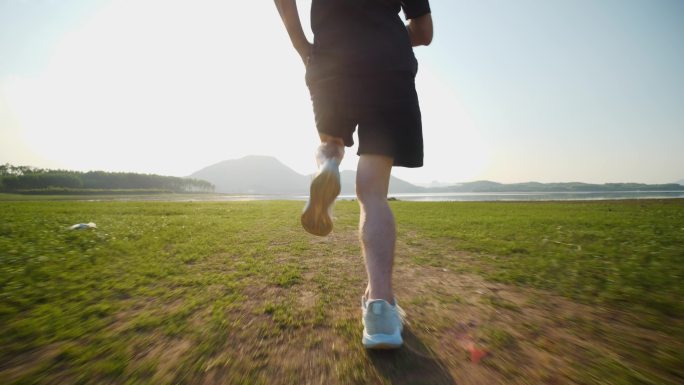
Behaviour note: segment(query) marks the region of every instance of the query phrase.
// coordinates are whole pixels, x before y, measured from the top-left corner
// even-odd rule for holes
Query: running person
[[[359,235],[368,275],[368,285],[362,298],[363,344],[366,348],[396,348],[402,345],[402,316],[392,291],[392,275],[396,234],[394,217],[387,202],[388,187],[392,166],[421,167],[423,163],[423,147],[421,117],[414,81],[418,65],[411,47],[430,44],[433,32],[428,0],[312,0],[311,25],[314,35],[313,45],[305,37],[298,14],[295,0],[274,0],[293,45],[306,65],[306,82],[312,99],[316,125],[321,141],[316,156],[319,169],[311,184],[310,197],[301,218],[302,226],[313,235],[326,236],[332,229],[331,207],[340,190],[339,167],[345,148],[353,145],[353,134],[357,127],[359,142],[356,192],[360,206]],[[402,9],[408,21],[406,26],[398,14]]]

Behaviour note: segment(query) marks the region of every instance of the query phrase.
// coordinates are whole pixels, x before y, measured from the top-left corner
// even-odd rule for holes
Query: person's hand
[[[275,4],[288,33],[292,44],[300,56],[305,66],[307,65],[312,51],[313,46],[307,39],[302,28],[296,4],[296,0],[275,0]]]
[[[414,47],[423,45],[427,46],[431,43],[433,36],[433,24],[431,14],[429,13],[422,16],[409,20],[407,27],[412,46]]]
[[[312,44],[307,41],[306,42],[306,43],[301,46],[297,48],[298,53],[300,56],[305,66],[305,67],[309,65],[308,64],[313,48],[313,44]]]

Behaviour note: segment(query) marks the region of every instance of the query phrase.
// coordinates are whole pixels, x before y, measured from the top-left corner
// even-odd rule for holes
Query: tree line
[[[88,192],[122,190],[145,190],[149,191],[182,193],[193,192],[214,192],[214,185],[204,180],[147,174],[120,172],[91,171],[85,172],[65,170],[56,170],[37,168],[29,166],[14,166],[10,164],[0,165],[0,191],[9,192],[38,192],[42,190],[59,190],[65,192]]]

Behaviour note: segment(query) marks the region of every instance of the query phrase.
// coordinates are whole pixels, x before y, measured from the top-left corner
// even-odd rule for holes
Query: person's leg
[[[344,142],[342,138],[332,136],[323,133],[319,133],[321,144],[318,149],[316,155],[316,159],[318,167],[321,167],[327,161],[331,159],[336,159],[338,164],[340,163],[344,155]]]
[[[309,199],[301,216],[301,223],[305,230],[314,235],[325,236],[331,232],[333,227],[332,210],[332,206],[341,189],[339,170],[339,165],[344,153],[344,141],[340,138],[335,137],[325,134],[320,134],[322,144],[318,148],[316,154],[316,159],[319,169],[311,182]]]
[[[393,159],[387,156],[364,154],[359,159],[356,182],[356,191],[360,206],[360,213],[359,234],[368,276],[368,286],[364,297],[370,299],[383,299],[394,304],[394,297],[392,287],[392,276],[395,242],[395,221],[387,200],[388,189]]]

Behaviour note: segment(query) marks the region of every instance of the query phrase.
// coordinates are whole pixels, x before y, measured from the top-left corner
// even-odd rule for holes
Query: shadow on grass
[[[403,331],[404,345],[401,349],[393,350],[368,350],[367,353],[378,374],[388,380],[393,385],[409,384],[440,385],[457,385],[446,367],[408,327]]]

